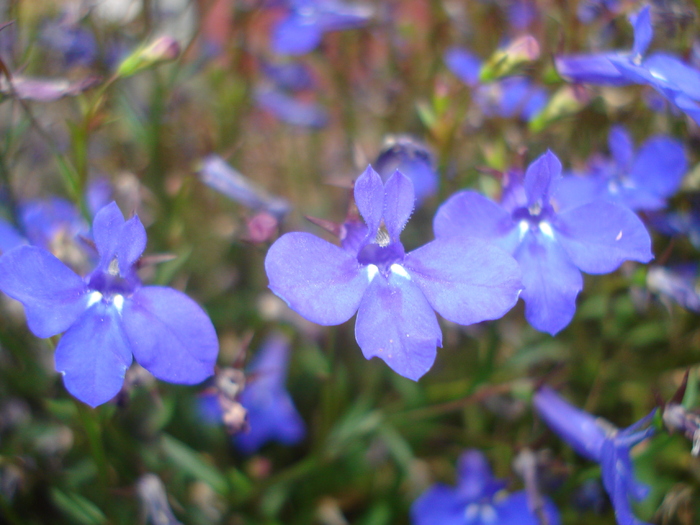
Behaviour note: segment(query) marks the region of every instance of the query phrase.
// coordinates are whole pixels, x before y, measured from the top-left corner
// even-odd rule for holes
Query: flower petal
[[[479,75],[481,67],[481,60],[474,54],[470,51],[466,49],[458,47],[452,47],[447,50],[444,56],[445,63],[452,72],[454,74],[467,85],[473,87],[477,85],[479,81]]]
[[[579,454],[588,459],[597,462],[601,461],[605,432],[596,422],[597,418],[573,406],[548,386],[543,386],[533,395],[533,404],[538,413],[550,429],[554,432]]]
[[[415,199],[413,184],[409,178],[398,170],[387,180],[384,190],[385,191],[383,215],[386,227],[392,241],[398,242],[401,232],[413,211]]]
[[[93,407],[106,402],[113,398],[121,389],[126,371],[132,361],[130,347],[122,328],[118,312],[114,306],[99,301],[82,315],[79,320],[63,335],[56,349],[55,356],[55,369],[63,375],[66,388],[73,396]]]
[[[309,19],[292,14],[279,22],[274,29],[272,37],[272,45],[273,49],[276,53],[298,55],[307,53],[315,49],[320,43],[322,34],[321,30],[313,19]]]
[[[286,234],[276,241],[270,248],[265,260],[265,268],[270,282],[269,287],[274,293],[287,302],[290,307],[305,318],[321,325],[335,325],[347,321],[356,312],[368,283],[367,275],[359,264],[354,253],[343,249],[313,235],[308,233],[295,232]]]
[[[493,201],[474,191],[461,191],[450,197],[446,202],[441,205],[436,214],[433,222],[433,226],[436,237],[471,236],[491,240],[506,235],[516,226],[512,219],[511,214]]]
[[[457,490],[440,483],[436,483],[419,497],[413,504],[410,511],[411,517],[411,523],[415,525],[465,525],[465,512],[464,503],[458,494]]]
[[[357,207],[367,226],[368,230],[367,232],[368,238],[374,238],[379,228],[382,219],[384,208],[384,186],[380,176],[370,165],[355,182],[354,189],[354,196]]]
[[[264,392],[253,383],[243,391],[240,397],[241,404],[247,411],[248,431],[236,434],[235,445],[246,454],[251,454],[257,451],[266,443],[270,441],[276,441],[286,445],[294,445],[304,438],[306,431],[304,422],[293,403],[289,394],[283,388]]]
[[[607,52],[609,53],[568,55],[555,57],[555,66],[560,76],[569,82],[619,86],[627,85],[635,81],[627,77],[621,72],[611,59],[615,59],[620,63],[629,63],[629,55],[616,52]]]
[[[631,167],[634,153],[634,146],[629,132],[622,125],[616,125],[611,128],[608,139],[609,148],[614,159],[619,169],[626,171]]]
[[[584,272],[598,274],[614,271],[624,260],[633,260],[641,262],[649,262],[653,257],[651,250],[651,239],[643,224],[636,214],[627,208],[608,202],[597,201],[563,211],[557,217],[555,228],[558,241],[576,266]]]
[[[529,323],[536,329],[554,335],[566,326],[574,316],[576,305],[576,298],[583,285],[581,274],[557,242],[539,233],[527,232],[514,256],[519,263],[522,271],[524,289],[521,295],[526,304],[525,315]]]
[[[630,17],[630,22],[632,23],[634,31],[634,42],[632,51],[633,57],[640,57],[644,55],[653,37],[653,29],[651,19],[650,7],[647,5],[638,13]]]
[[[438,239],[408,254],[403,264],[430,304],[438,313],[450,321],[465,325],[501,317],[514,306],[522,289],[521,273],[517,263],[510,255],[500,248],[480,239],[463,237],[453,237],[448,239]]]
[[[548,204],[553,187],[557,180],[561,177],[562,165],[558,158],[549,150],[529,165],[526,171],[524,182],[524,186],[528,201],[528,206],[539,204],[541,205]]]
[[[659,197],[666,198],[672,196],[679,188],[687,167],[687,159],[682,145],[679,141],[666,137],[661,136],[651,138],[642,145],[631,169],[630,178],[640,187]]]
[[[387,279],[377,274],[366,291],[359,308],[355,329],[356,339],[366,358],[379,357],[387,363],[396,373],[416,381],[430,369],[435,359],[437,346],[441,346],[442,334],[435,315],[420,288],[409,279],[392,271]]]
[[[116,203],[113,201],[96,213],[94,218],[92,230],[94,242],[100,255],[103,260],[108,259],[107,264],[110,262],[116,252],[116,245],[120,230],[125,221],[123,215]]]
[[[165,287],[150,286],[139,288],[130,298],[125,300],[122,313],[123,319],[123,326],[137,362],[159,379],[170,382],[184,384],[196,384],[213,374],[218,351],[218,340],[213,326],[207,314],[188,296],[174,289]]]
[[[496,511],[498,525],[539,525],[541,522],[537,515],[533,510],[531,506],[525,491],[518,491],[495,503],[494,507]],[[546,521],[547,525],[559,525],[561,521],[558,510],[548,498],[544,498],[544,513],[547,519]]]
[[[572,174],[562,178],[557,185],[555,194],[553,197],[556,201],[560,211],[577,207],[590,202],[601,199],[610,199],[607,180],[603,177],[591,174]]]
[[[0,254],[1,254],[21,245],[26,244],[26,242],[17,230],[11,224],[4,220],[0,219]]]
[[[24,305],[29,328],[37,337],[46,338],[64,331],[74,323],[86,309],[89,299],[89,292],[86,285],[82,279],[53,255],[43,249],[32,246],[20,246],[9,251],[0,258],[0,290]]]

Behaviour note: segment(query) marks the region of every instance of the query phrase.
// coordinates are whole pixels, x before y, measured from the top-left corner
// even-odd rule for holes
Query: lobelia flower
[[[435,235],[439,238],[455,238],[474,237],[489,240],[512,254],[519,263],[523,273],[525,316],[532,326],[553,335],[565,327],[572,319],[576,308],[576,298],[583,285],[581,272],[600,274],[613,271],[624,261],[629,259],[644,262],[652,259],[650,236],[639,218],[629,209],[609,202],[596,201],[558,212],[552,197],[556,193],[561,173],[561,163],[552,152],[548,151],[529,166],[522,181],[515,175],[505,188],[501,205],[473,191],[461,191],[449,198],[439,209],[434,220]]]
[[[248,430],[235,435],[234,440],[236,447],[246,454],[253,454],[269,441],[275,441],[288,445],[298,444],[304,437],[306,432],[304,422],[298,412],[289,393],[285,387],[289,358],[289,340],[281,334],[274,334],[268,337],[246,370],[248,381],[239,398],[240,403],[247,411]]]
[[[556,198],[562,209],[601,199],[617,203],[635,210],[657,210],[665,207],[667,198],[671,197],[679,188],[687,168],[687,161],[681,142],[664,136],[652,137],[642,145],[636,155],[630,135],[623,126],[614,126],[610,132],[608,141],[612,159],[597,158],[591,162],[589,172],[580,176],[568,176],[561,179],[558,186]]]
[[[136,272],[136,264],[146,245],[146,232],[137,215],[126,222],[116,203],[112,202],[96,214],[93,224],[93,238],[100,258],[97,267],[83,279],[44,249],[33,246],[20,246],[9,251],[0,258],[0,290],[24,305],[29,328],[38,337],[46,338],[65,332],[56,349],[55,360],[56,370],[63,375],[66,388],[75,397],[94,407],[108,401],[118,393],[133,357],[157,378],[174,383],[189,384],[199,383],[212,374],[218,351],[218,341],[212,324],[205,312],[184,294],[171,288],[156,286],[142,286]]]
[[[680,265],[669,268],[658,266],[651,267],[647,273],[646,282],[649,291],[658,295],[667,303],[669,299],[674,301],[681,306],[689,310],[700,313],[700,286],[698,283],[698,268],[696,264],[690,264],[688,265]]]
[[[328,115],[321,105],[309,100],[298,99],[275,87],[269,86],[262,86],[255,89],[255,101],[261,108],[267,111],[285,123],[296,126],[312,128],[321,128],[327,125],[328,121]]]
[[[371,7],[357,4],[349,4],[339,0],[287,0],[289,10],[287,16],[278,23],[273,30],[272,41],[273,50],[277,53],[296,55],[304,54],[314,50],[320,43],[323,34],[327,32],[351,29],[362,27],[368,23],[373,14]]]
[[[357,341],[367,359],[378,356],[400,375],[417,381],[433,364],[442,336],[434,311],[453,322],[465,325],[501,317],[514,305],[521,289],[520,273],[514,260],[499,248],[479,239],[439,239],[406,254],[399,236],[413,209],[414,193],[410,179],[397,170],[384,185],[378,174],[370,166],[355,182],[354,196],[357,207],[366,224],[362,241],[348,243],[347,248],[339,247],[308,233],[297,232],[285,234],[272,245],[265,260],[270,289],[304,318],[322,325],[335,325],[345,322],[357,312],[355,331]]]
[[[47,22],[41,29],[39,42],[45,47],[61,54],[67,67],[77,66],[90,66],[96,58],[98,53],[98,47],[93,33],[82,26],[68,14],[64,14],[61,18]]]
[[[531,508],[525,490],[506,495],[504,489],[506,482],[494,478],[484,455],[476,450],[469,450],[460,455],[458,467],[458,484],[455,488],[439,483],[432,486],[415,501],[411,508],[411,520],[414,525],[539,525],[540,521]],[[544,511],[548,525],[556,525],[560,523],[559,513],[551,501],[545,498]]]
[[[655,411],[628,428],[620,430],[604,420],[577,409],[562,398],[551,388],[544,386],[535,393],[533,401],[536,410],[545,423],[580,455],[601,465],[603,484],[613,504],[618,525],[643,525],[631,512],[630,498],[638,501],[644,499],[648,493],[648,488],[635,481],[630,453],[633,447],[653,434],[655,428],[647,427],[655,413]]]
[[[386,136],[383,147],[374,164],[375,169],[385,182],[397,170],[410,178],[413,185],[416,199],[418,203],[437,192],[438,183],[438,174],[434,167],[435,161],[431,152],[426,145],[408,135]]]

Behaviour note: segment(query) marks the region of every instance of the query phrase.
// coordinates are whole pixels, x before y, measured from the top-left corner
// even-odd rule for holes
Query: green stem
[[[109,469],[102,439],[101,425],[97,417],[97,411],[88,407],[78,400],[74,400],[87,437],[90,450],[98,471],[98,477],[103,498],[105,496],[109,485]]]

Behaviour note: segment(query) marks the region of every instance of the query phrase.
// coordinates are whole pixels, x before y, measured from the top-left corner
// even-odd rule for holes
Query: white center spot
[[[529,224],[527,220],[522,220],[518,223],[519,235],[519,240],[522,240],[529,228]]]
[[[103,296],[100,292],[94,291],[89,295],[88,300],[87,307],[89,307],[95,304],[101,300]]]
[[[377,266],[373,264],[370,264],[366,267],[367,271],[368,281],[371,282],[377,274],[378,274],[379,270]]]
[[[121,295],[115,295],[113,299],[113,303],[119,313],[122,311],[124,303],[124,297]]]
[[[396,264],[392,264],[390,268],[391,272],[408,280],[411,280],[411,277],[401,265],[394,263]]]
[[[615,239],[617,241],[619,241],[622,237],[623,233],[621,229]]]
[[[540,222],[539,227],[540,231],[546,236],[550,238],[554,238],[554,233],[552,229],[550,224],[547,222]]]

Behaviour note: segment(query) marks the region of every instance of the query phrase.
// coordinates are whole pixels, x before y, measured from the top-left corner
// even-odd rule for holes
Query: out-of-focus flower
[[[623,3],[619,0],[583,0],[578,3],[577,10],[577,16],[580,21],[585,24],[589,24],[604,15],[615,15],[619,13]]]
[[[491,470],[484,455],[476,450],[468,450],[462,454],[459,460],[457,488],[438,483],[432,486],[415,501],[411,508],[411,522],[415,525],[537,525],[541,523],[536,513],[531,509],[525,490],[509,494],[505,493],[506,482],[493,477]],[[551,501],[545,498],[543,512],[547,525],[558,525],[560,521],[559,513]]]
[[[311,72],[307,66],[298,62],[275,63],[262,61],[262,70],[266,77],[272,81],[278,88],[295,92],[310,89],[315,86],[314,78]]]
[[[369,5],[351,4],[338,0],[288,0],[288,14],[273,28],[272,45],[274,51],[281,54],[299,55],[307,53],[315,49],[319,44],[324,33],[329,32],[359,28],[367,24],[373,15],[373,10]]]
[[[76,81],[71,81],[62,78],[48,79],[31,78],[20,76],[13,76],[11,84],[5,76],[0,76],[0,93],[9,96],[16,96],[21,99],[42,102],[51,102],[67,96],[75,96],[97,85],[101,82],[101,78],[92,76]]]
[[[279,220],[290,210],[290,204],[284,199],[271,195],[244,176],[228,164],[219,156],[212,154],[203,159],[201,167],[198,171],[199,179],[210,187],[236,202],[254,210],[268,212]]]
[[[459,47],[451,47],[445,52],[444,59],[448,67],[458,78],[471,87],[475,87],[480,82],[479,75],[481,67],[481,60],[477,56],[467,49]]]
[[[269,250],[265,262],[271,290],[302,316],[321,325],[335,325],[345,322],[358,312],[355,331],[357,341],[367,359],[378,355],[394,370],[405,377],[416,380],[428,371],[433,364],[442,335],[433,309],[450,321],[465,325],[503,316],[517,300],[521,287],[518,268],[514,260],[500,249],[480,239],[438,239],[406,255],[399,236],[413,209],[414,193],[410,179],[397,170],[384,185],[379,175],[370,166],[356,181],[354,190],[355,202],[367,226],[358,251],[344,249],[308,233],[288,233],[276,241]]]
[[[138,48],[125,58],[122,61],[118,66],[115,75],[121,77],[130,77],[144,70],[152,68],[165,62],[175,60],[180,54],[180,45],[176,40],[168,36],[162,36],[149,43]]]
[[[269,86],[260,86],[255,91],[255,100],[258,105],[284,122],[297,126],[313,128],[320,128],[325,126],[328,121],[328,116],[323,107],[312,101],[301,100],[296,98],[277,88]]]
[[[142,507],[146,520],[153,525],[181,525],[174,515],[170,507],[164,485],[158,476],[152,473],[148,473],[141,476],[136,483],[136,491],[141,502]]]
[[[689,310],[700,313],[700,285],[698,285],[698,273],[696,265],[690,265],[671,268],[667,268],[660,266],[651,267],[647,273],[646,283],[650,292],[658,294],[663,298],[669,298],[683,307]]]
[[[635,481],[630,453],[634,446],[653,435],[654,427],[648,427],[654,412],[626,429],[618,429],[608,422],[575,408],[549,387],[544,386],[535,393],[533,401],[536,410],[547,425],[578,453],[584,457],[600,464],[604,486],[613,504],[618,525],[642,525],[642,522],[633,516],[629,499],[642,500],[648,495],[648,488]]]
[[[58,237],[75,238],[78,234],[87,235],[89,227],[75,206],[67,200],[56,197],[45,199],[29,200],[19,205],[19,219],[23,230],[30,243],[34,245],[50,251],[54,242]]]
[[[517,30],[521,30],[525,29],[535,21],[538,15],[536,4],[533,0],[513,0],[507,7],[507,16],[510,26]]]
[[[700,414],[697,410],[693,411],[684,406],[684,399],[687,387],[690,371],[688,370],[685,374],[682,383],[674,395],[667,403],[663,403],[662,410],[662,421],[667,430],[671,433],[680,432],[692,442],[691,454],[696,457],[700,455]]]
[[[46,47],[61,54],[67,67],[77,66],[89,66],[95,59],[98,52],[97,43],[92,32],[76,23],[69,16],[65,15],[59,19],[50,21],[41,28],[39,41]]]
[[[435,235],[439,238],[477,237],[497,244],[515,257],[522,269],[524,289],[522,295],[526,305],[525,316],[532,326],[553,335],[565,327],[572,320],[576,307],[576,298],[583,285],[581,271],[597,274],[612,272],[624,261],[629,259],[644,262],[652,259],[650,236],[639,218],[629,209],[609,202],[595,201],[557,213],[550,198],[556,193],[561,173],[561,163],[555,155],[548,151],[529,166],[523,181],[516,176],[512,177],[504,191],[503,201],[501,205],[473,191],[463,191],[454,195],[439,208],[434,220]]]
[[[274,334],[267,338],[246,370],[248,381],[246,387],[239,397],[240,402],[247,412],[247,429],[235,435],[234,440],[236,447],[246,454],[253,454],[269,441],[274,441],[289,445],[294,445],[303,439],[306,432],[304,423],[293,403],[292,399],[285,387],[289,358],[289,340],[281,334]]]
[[[426,145],[406,135],[390,136],[385,138],[383,147],[374,164],[375,169],[385,182],[397,170],[410,178],[413,184],[416,200],[420,202],[437,191],[438,183],[438,175],[434,167],[435,162],[432,154]]]
[[[7,221],[0,219],[0,254],[8,251],[11,249],[26,243],[26,241],[17,229]]]
[[[100,259],[96,268],[84,279],[76,274],[50,253],[36,246],[20,246],[9,251],[0,258],[0,290],[24,305],[29,328],[38,337],[50,337],[65,331],[56,349],[55,364],[69,392],[82,401],[94,407],[113,398],[121,388],[126,370],[132,362],[132,356],[157,378],[174,383],[191,384],[200,382],[212,374],[218,350],[216,333],[206,313],[186,295],[174,289],[156,286],[142,286],[136,272],[136,263],[146,246],[146,231],[136,215],[127,222],[114,202],[97,213],[93,225],[93,237]]]
[[[660,136],[649,138],[635,154],[632,140],[626,129],[621,126],[614,126],[609,133],[609,148],[613,158],[594,158],[591,162],[588,172],[577,176],[565,176],[559,183],[555,198],[562,209],[601,199],[617,203],[635,210],[657,210],[665,207],[667,198],[671,197],[678,189],[687,168],[687,161],[681,142],[668,137]]]

